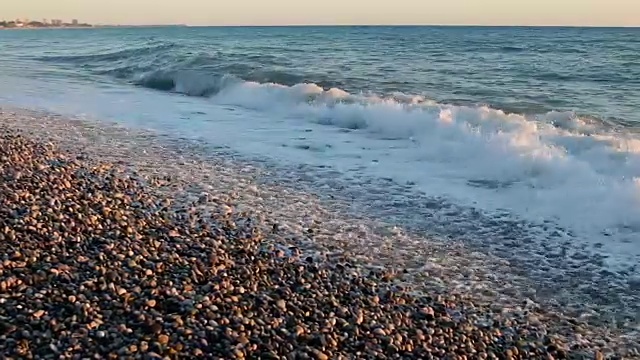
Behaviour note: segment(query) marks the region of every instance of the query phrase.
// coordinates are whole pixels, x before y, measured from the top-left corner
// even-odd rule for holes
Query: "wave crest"
[[[190,96],[197,96],[202,97],[214,95],[218,93],[226,87],[241,81],[232,75],[223,75],[219,76],[202,74],[196,71],[179,71],[167,70],[169,71],[160,70],[142,74],[136,79],[132,81],[137,85],[156,90],[165,91],[171,91]]]
[[[37,57],[36,59],[41,61],[50,62],[69,63],[78,65],[89,66],[96,63],[115,62],[126,60],[142,60],[139,58],[165,52],[173,49],[177,47],[176,43],[166,42],[155,42],[113,51],[106,51],[102,53],[94,54],[53,55]]]

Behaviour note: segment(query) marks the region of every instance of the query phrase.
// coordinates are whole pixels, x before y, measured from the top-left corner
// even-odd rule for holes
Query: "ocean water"
[[[640,259],[640,61],[640,29],[566,28],[414,27],[344,27],[202,28],[170,27],[0,32],[0,104],[38,109],[152,129],[182,139],[195,139],[211,146],[211,152],[265,164],[287,175],[278,180],[302,184],[313,190],[351,200],[353,208],[439,236],[459,238],[489,246],[491,242],[564,244],[601,253],[610,263],[632,268]]]

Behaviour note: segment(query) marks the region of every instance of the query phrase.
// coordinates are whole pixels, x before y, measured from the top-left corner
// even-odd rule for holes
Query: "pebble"
[[[239,211],[231,202],[219,205],[224,211],[214,214],[168,197],[151,183],[122,170],[115,164],[103,164],[62,152],[2,127],[0,143],[0,254],[8,254],[0,265],[0,353],[12,358],[48,358],[54,343],[66,358],[113,358],[124,352],[147,358],[283,358],[295,352],[299,358],[329,359],[374,358],[434,359],[455,355],[459,359],[492,358],[543,359],[570,357],[577,351],[560,342],[545,347],[545,334],[524,317],[513,316],[505,326],[503,313],[445,294],[417,294],[407,287],[398,288],[389,274],[346,268],[324,258],[301,255],[298,261],[285,255],[287,230]],[[474,318],[490,319],[487,326],[478,324]],[[322,234],[322,229],[314,229],[313,234]]]
[[[162,334],[158,336],[158,341],[161,345],[165,345],[168,344],[169,340],[169,338],[166,334]]]
[[[312,349],[312,352],[316,360],[328,360],[329,358],[329,356],[328,356],[322,352],[316,349]]]

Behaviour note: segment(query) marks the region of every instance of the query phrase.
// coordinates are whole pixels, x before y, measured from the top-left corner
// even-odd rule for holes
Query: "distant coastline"
[[[99,24],[71,24],[53,25],[49,24],[45,25],[36,25],[26,24],[19,26],[12,25],[6,26],[4,22],[0,21],[0,30],[34,30],[57,29],[83,29],[116,28],[155,28],[178,27],[187,27],[189,26],[184,24],[164,25],[113,25],[105,24],[107,25]]]
[[[0,31],[11,31],[32,30],[44,30],[65,29],[85,29],[98,28],[98,26],[66,26],[64,27],[12,27],[0,27]]]
[[[45,19],[41,21],[33,21],[26,19],[22,20],[18,19],[16,20],[0,20],[0,29],[48,29],[52,28],[56,29],[61,28],[90,28],[94,26],[91,24],[79,22],[76,18],[69,23],[56,19],[49,21]]]
[[[58,23],[48,23],[37,21],[4,21],[0,20],[0,30],[44,29],[75,29],[98,28],[164,28],[179,27],[202,28],[287,28],[291,27],[308,28],[326,27],[347,28],[368,28],[385,27],[394,28],[398,27],[405,28],[409,28],[416,27],[421,28],[425,27],[440,28],[494,28],[498,29],[503,28],[555,28],[562,29],[566,28],[603,29],[640,29],[639,25],[606,26],[590,25],[518,25],[498,24],[494,25],[476,24],[294,24],[283,24],[279,25],[271,24],[258,25],[246,24],[227,24],[211,25],[195,24],[191,25],[187,24],[97,24],[81,23],[75,20],[70,23],[64,23],[59,20],[51,20]]]

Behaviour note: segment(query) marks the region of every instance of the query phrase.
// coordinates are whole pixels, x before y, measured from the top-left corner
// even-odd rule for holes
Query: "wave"
[[[236,85],[242,82],[246,82],[266,84],[275,84],[287,86],[295,86],[299,84],[314,84],[325,89],[346,87],[346,82],[332,79],[325,75],[317,75],[301,74],[286,70],[258,68],[236,63],[229,63],[225,61],[216,60],[208,56],[199,56],[190,59],[178,65],[156,68],[155,67],[148,71],[140,68],[139,64],[110,70],[107,72],[111,75],[128,81],[135,85],[157,90],[175,92],[190,96],[207,97],[217,94],[226,87]]]
[[[187,94],[207,95],[206,102],[222,106],[254,110],[274,119],[284,119],[336,128],[350,133],[361,141],[365,138],[388,143],[389,149],[402,149],[385,166],[385,176],[396,169],[391,177],[417,184],[423,189],[433,189],[433,195],[447,194],[461,201],[507,209],[535,222],[550,220],[598,242],[605,234],[630,240],[640,231],[640,140],[631,133],[608,125],[596,118],[583,117],[571,112],[550,112],[528,115],[507,112],[487,106],[464,106],[439,103],[420,95],[399,93],[382,95],[360,92],[353,93],[337,87],[329,88],[312,83],[302,83],[291,85],[246,81],[230,75],[212,76],[186,72],[164,73],[152,72],[144,81],[164,80],[168,83],[146,85]],[[304,143],[291,145],[303,151],[318,149],[333,153],[340,144]],[[362,150],[363,159],[370,157]],[[395,150],[378,150],[384,153]]]
[[[104,52],[88,54],[53,55],[41,56],[34,58],[37,60],[46,62],[67,63],[79,65],[90,66],[96,63],[111,62],[115,62],[123,60],[134,61],[146,56],[153,55],[173,49],[177,47],[176,43],[162,42],[160,43],[146,43],[142,45],[128,47],[128,48],[110,51],[108,50]]]
[[[282,131],[264,132],[266,136],[284,136],[276,141],[266,137],[257,147],[266,153],[273,144],[286,144],[291,151],[323,151],[322,158],[334,160],[348,170],[353,166],[346,159],[354,159],[355,167],[378,168],[376,175],[414,184],[430,196],[449,196],[456,202],[484,209],[505,209],[535,223],[553,222],[593,243],[608,240],[633,247],[640,229],[640,140],[636,134],[610,126],[595,118],[587,118],[571,112],[544,112],[529,115],[507,112],[487,106],[465,106],[439,103],[421,95],[400,93],[374,94],[308,82],[289,85],[273,82],[255,82],[224,72],[192,70],[169,67],[165,70],[134,71],[127,80],[148,88],[204,97],[200,99],[180,99],[189,105],[186,110],[158,92],[131,91],[129,104],[121,93],[100,102],[114,118],[126,118],[136,109],[144,109],[153,125],[200,136],[222,136],[223,140],[241,144],[243,130],[257,126],[281,126]],[[78,104],[95,104],[92,93],[70,96]],[[233,120],[219,123],[211,120],[224,117],[228,108],[234,108]],[[299,129],[314,129],[311,133],[304,133],[305,140],[296,141]],[[245,114],[242,109],[259,110],[260,117],[251,111]],[[319,125],[328,132],[320,131],[312,125]],[[620,251],[624,253],[625,245],[620,245]],[[269,124],[255,123],[272,120]],[[376,166],[367,166],[375,160]]]
[[[334,107],[340,104],[355,104],[367,107],[383,105],[387,107],[401,106],[403,112],[432,111],[434,107],[451,106],[451,109],[487,109],[498,112],[506,117],[519,116],[526,121],[535,124],[542,124],[569,131],[577,131],[581,135],[589,135],[594,131],[603,127],[615,129],[610,122],[594,117],[580,116],[572,112],[551,112],[527,114],[520,114],[516,111],[508,112],[486,106],[470,106],[464,102],[451,105],[440,104],[417,94],[407,94],[400,92],[394,92],[383,94],[368,92],[354,92],[344,86],[343,82],[327,79],[320,79],[282,70],[255,69],[244,64],[228,64],[223,54],[192,54],[178,61],[173,58],[167,60],[168,66],[148,65],[129,65],[112,68],[104,73],[124,79],[135,85],[155,90],[173,92],[195,97],[208,97],[217,102],[224,102],[249,108],[265,109],[302,104],[311,104]],[[333,124],[352,128],[363,128],[362,121],[353,119],[343,124]],[[137,54],[149,51],[162,52],[162,47],[149,47]],[[337,120],[328,118],[319,120],[324,123],[330,123]]]
[[[420,95],[397,92],[376,93],[352,90],[343,83],[319,74],[298,73],[282,68],[262,68],[254,65],[261,62],[260,58],[245,62],[238,54],[167,51],[171,44],[148,44],[138,49],[129,49],[97,55],[68,57],[56,60],[91,64],[103,62],[108,65],[95,68],[102,74],[125,80],[139,87],[205,98],[213,103],[263,111],[281,118],[296,119],[364,134],[380,140],[400,140],[410,143],[414,149],[404,161],[425,167],[424,172],[440,173],[442,178],[459,181],[466,186],[490,192],[495,198],[502,197],[507,207],[521,207],[520,212],[544,218],[572,219],[570,227],[593,226],[599,229],[617,229],[640,228],[640,142],[630,131],[620,131],[606,122],[569,112],[539,111],[535,114],[508,112],[487,106],[474,106],[467,104],[442,104]],[[590,206],[598,208],[591,214],[583,214]],[[265,61],[273,61],[273,55],[266,55]]]
[[[399,91],[420,93],[419,85],[400,79],[386,79],[383,73],[379,78],[372,78],[373,74],[346,71],[338,74],[313,72],[313,66],[298,67],[280,51],[257,52],[242,50],[238,51],[209,47],[205,44],[200,48],[173,42],[146,39],[119,49],[107,48],[97,49],[93,46],[91,54],[78,54],[74,50],[70,55],[40,56],[39,60],[64,64],[139,86],[155,90],[179,93],[190,96],[203,97],[215,96],[228,87],[236,86],[242,82],[280,85],[295,87],[299,84],[314,84],[326,90],[339,89],[353,93],[371,90],[376,96],[388,97]],[[524,93],[519,103],[504,97],[500,89],[488,89],[480,88],[471,90],[474,96],[463,96],[459,99],[454,95],[448,97],[446,102],[462,105],[471,105],[473,98],[488,100],[489,105],[509,111],[529,114],[542,113],[555,109],[571,109],[572,105],[563,98],[555,99],[537,98],[527,99]],[[610,71],[567,73],[550,70],[533,74],[522,75],[543,82],[569,82],[633,84],[633,72],[627,74]],[[484,48],[477,51],[521,52],[528,49],[519,45],[504,45],[494,48]],[[474,76],[472,71],[464,76]],[[452,72],[451,76],[461,75]]]
[[[158,71],[141,75],[132,81],[137,85],[156,90],[176,92],[191,96],[199,96],[201,97],[214,95],[227,86],[238,82],[240,80],[230,75],[213,76],[215,75],[204,75],[194,71],[168,71]]]
[[[466,187],[482,188],[487,197],[478,200],[479,204],[500,200],[501,204],[537,220],[553,218],[573,229],[596,229],[601,232],[640,231],[640,140],[627,132],[620,132],[595,119],[581,117],[571,112],[552,112],[534,115],[510,113],[484,106],[461,106],[441,104],[421,96],[398,93],[385,96],[361,93],[353,94],[338,88],[326,89],[315,84],[299,84],[288,86],[282,84],[249,82],[236,80],[221,87],[209,100],[217,104],[238,106],[273,114],[278,118],[291,118],[360,133],[374,139],[404,141],[410,149],[400,161],[420,167],[416,181],[431,179],[437,174],[449,182],[462,182]]]
[[[347,87],[345,81],[336,80],[325,74],[307,73],[297,73],[282,67],[286,60],[272,54],[231,53],[222,51],[199,51],[182,47],[177,43],[152,41],[117,50],[105,49],[89,54],[52,55],[37,57],[36,60],[59,63],[90,71],[97,75],[105,75],[117,79],[127,81],[132,84],[156,90],[176,92],[191,96],[210,96],[215,94],[227,85],[242,81],[265,83],[274,83],[292,86],[299,83],[314,83],[324,87]]]

